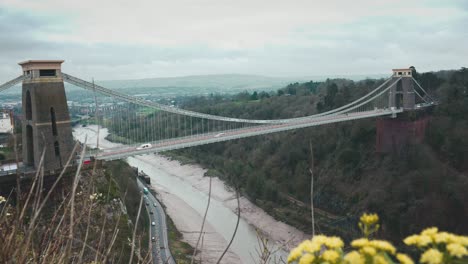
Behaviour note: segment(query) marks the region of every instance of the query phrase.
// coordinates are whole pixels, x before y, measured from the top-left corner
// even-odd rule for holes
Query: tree
[[[255,90],[251,96],[250,95],[250,100],[258,100],[258,95],[256,91]]]

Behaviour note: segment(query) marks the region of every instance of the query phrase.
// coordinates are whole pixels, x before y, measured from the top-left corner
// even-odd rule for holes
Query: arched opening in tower
[[[27,163],[34,166],[34,154],[33,129],[31,125],[27,125],[26,128],[26,133],[27,159]]]
[[[26,103],[25,110],[26,120],[32,120],[32,107],[30,91],[27,91],[26,94]]]
[[[403,87],[402,80],[399,80],[396,85],[397,85],[396,90],[398,92],[403,92]]]
[[[54,144],[54,149],[56,158],[60,159],[59,160],[60,167],[62,167],[62,162],[60,154],[60,147],[58,141],[55,141]]]
[[[54,144],[54,148],[56,157],[59,157],[60,155],[60,150],[58,141],[55,141]]]
[[[400,108],[403,107],[403,81],[401,80],[399,80],[396,84],[395,102],[395,106],[396,108]]]
[[[58,133],[57,132],[56,120],[55,111],[53,107],[51,107],[50,110],[51,120],[52,128],[52,132],[54,136],[57,136]]]
[[[395,105],[397,109],[403,107],[403,94],[399,93],[398,92],[395,96]]]

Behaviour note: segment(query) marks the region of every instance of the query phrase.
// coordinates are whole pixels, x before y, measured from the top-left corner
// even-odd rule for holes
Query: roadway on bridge
[[[390,115],[402,112],[402,109],[390,109],[378,109],[367,111],[345,114],[340,114],[308,119],[305,118],[300,121],[291,123],[268,125],[262,125],[233,130],[224,131],[220,131],[204,134],[165,140],[152,143],[150,147],[142,149],[127,145],[106,149],[95,157],[99,159],[107,160],[118,159],[125,157],[177,149],[218,142],[260,135],[289,130],[327,124],[373,117]]]

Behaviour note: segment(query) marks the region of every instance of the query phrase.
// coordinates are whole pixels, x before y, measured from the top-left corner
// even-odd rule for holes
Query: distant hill
[[[111,89],[126,89],[130,88],[135,89],[140,93],[160,93],[170,95],[201,95],[213,93],[237,93],[242,91],[263,90],[276,90],[296,80],[292,78],[280,78],[252,75],[228,74],[222,75],[205,75],[176,77],[154,78],[131,80],[115,80],[99,81],[96,83]]]
[[[295,77],[274,77],[255,75],[231,74],[222,74],[218,75],[203,75],[176,77],[154,78],[130,80],[114,80],[98,81],[97,83],[108,88],[115,89],[127,89],[131,88],[133,93],[147,93],[152,94],[157,93],[163,95],[206,95],[212,93],[234,94],[244,91],[268,91],[280,89],[288,84],[298,82],[303,82],[312,80],[317,81],[325,80],[331,76]],[[380,78],[384,75],[375,75],[369,76],[363,75],[355,76],[332,76],[334,78],[341,77],[345,77],[349,79],[358,80],[369,78]]]
[[[96,84],[112,89],[121,89],[123,92],[133,94],[157,94],[163,97],[167,96],[194,95],[207,95],[212,93],[223,94],[236,94],[243,91],[270,91],[280,89],[291,83],[312,81],[322,81],[328,78],[345,78],[355,80],[359,80],[367,78],[377,78],[386,77],[383,75],[359,75],[347,76],[343,75],[286,77],[273,77],[257,75],[235,74],[217,74],[215,75],[200,75],[176,77],[148,78],[143,79],[121,80],[97,80]],[[18,94],[22,92],[19,84],[18,86],[5,92],[7,94]],[[76,87],[65,82],[68,91],[77,91]]]
[[[221,86],[227,88],[237,88],[241,87],[248,88],[261,88],[275,86],[292,81],[295,78],[279,78],[255,75],[227,74],[223,74],[219,75],[200,75],[176,77],[150,78],[130,80],[112,80],[100,81],[99,83],[110,88],[150,87],[208,87],[213,88]]]

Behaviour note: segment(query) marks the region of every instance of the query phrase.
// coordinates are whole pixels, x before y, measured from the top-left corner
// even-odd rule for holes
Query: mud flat
[[[183,165],[179,162],[156,154],[149,154],[143,156],[131,157],[127,159],[129,164],[138,168],[150,176],[152,185],[159,195],[159,199],[166,205],[168,215],[172,218],[177,229],[183,233],[184,240],[195,248],[208,198],[209,186],[209,178],[204,176],[206,170],[197,165]],[[260,208],[256,206],[244,197],[240,197],[241,219],[237,233],[228,253],[224,257],[222,263],[257,263],[259,246],[257,237],[259,233],[270,241],[269,248],[276,249],[280,247],[284,249],[279,251],[274,255],[278,260],[281,256],[284,260],[287,256],[287,250],[296,245],[301,241],[309,237],[297,229],[282,222],[277,221]],[[198,258],[202,257],[203,263],[215,263],[227,245],[230,240],[237,221],[235,192],[229,190],[219,178],[212,178],[212,190],[210,206],[204,229],[203,238],[199,246],[202,250]],[[95,147],[97,126],[93,125],[86,127],[74,128],[74,137],[84,142],[84,136],[88,136],[87,142],[91,147]],[[100,147],[104,149],[121,145],[104,139],[108,134],[107,129],[102,128],[99,135]]]

